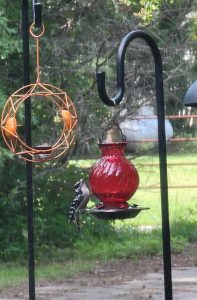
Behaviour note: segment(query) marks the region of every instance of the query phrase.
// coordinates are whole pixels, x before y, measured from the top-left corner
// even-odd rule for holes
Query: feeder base
[[[90,214],[96,218],[99,219],[110,220],[121,219],[125,219],[134,218],[143,210],[150,209],[148,208],[142,207],[135,205],[131,206],[130,206],[126,209],[100,209],[96,208],[90,209],[81,209],[80,212],[82,213],[86,213]]]

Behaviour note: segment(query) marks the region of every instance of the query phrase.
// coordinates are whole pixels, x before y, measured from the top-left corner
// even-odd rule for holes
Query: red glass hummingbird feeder
[[[92,167],[89,177],[89,182],[91,187],[92,193],[103,203],[98,207],[107,209],[116,208],[127,209],[129,206],[127,202],[134,194],[138,188],[139,182],[139,176],[137,171],[133,164],[128,160],[124,156],[124,150],[127,144],[126,142],[115,142],[113,143],[100,143],[99,146],[101,150],[102,156],[100,160]]]
[[[124,157],[124,153],[127,143],[125,138],[121,131],[122,141],[118,142],[104,142],[100,139],[99,147],[101,150],[101,157],[91,169],[89,176],[89,184],[93,195],[102,202],[95,207],[97,208],[86,210],[96,217],[102,219],[122,219],[135,217],[143,208],[142,208],[135,204],[130,206],[127,201],[134,195],[139,185],[139,175],[134,165],[129,160]]]

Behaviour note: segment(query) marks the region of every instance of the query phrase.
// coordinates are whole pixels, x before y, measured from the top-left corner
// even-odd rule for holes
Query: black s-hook
[[[99,72],[96,74],[97,78],[97,82],[98,92],[100,97],[105,104],[109,106],[115,106],[119,104],[122,100],[124,95],[125,88],[124,83],[124,65],[125,55],[127,48],[131,41],[135,39],[136,38],[141,38],[145,40],[147,42],[151,49],[154,59],[155,63],[156,81],[156,92],[157,90],[157,85],[160,85],[162,80],[162,64],[160,52],[155,42],[152,37],[151,37],[146,33],[140,30],[136,30],[138,31],[133,31],[128,33],[122,40],[119,47],[118,51],[117,60],[117,91],[115,96],[110,99],[107,94],[105,86],[105,73],[103,72]],[[161,88],[161,95],[163,91],[163,86],[159,88]]]

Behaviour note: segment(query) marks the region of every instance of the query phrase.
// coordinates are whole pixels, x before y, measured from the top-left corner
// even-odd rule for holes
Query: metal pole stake
[[[35,300],[35,273],[34,252],[34,234],[33,211],[33,199],[32,176],[32,162],[26,162],[26,181],[27,209],[28,231],[28,236],[29,270],[29,300]],[[25,86],[30,84],[30,80],[29,57],[29,33],[28,10],[28,0],[22,0],[22,23],[23,45],[23,61],[24,83]],[[26,141],[27,145],[31,146],[31,101],[30,99],[27,101],[25,101],[25,131]]]

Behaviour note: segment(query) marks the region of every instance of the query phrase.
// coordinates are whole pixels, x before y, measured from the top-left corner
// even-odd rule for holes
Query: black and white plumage
[[[76,224],[77,227],[80,231],[81,226],[79,214],[80,214],[80,209],[81,209],[85,208],[89,200],[90,192],[86,185],[85,181],[84,179],[80,179],[74,186],[76,194],[76,196],[71,203],[68,214],[69,214],[69,223],[73,223]]]

